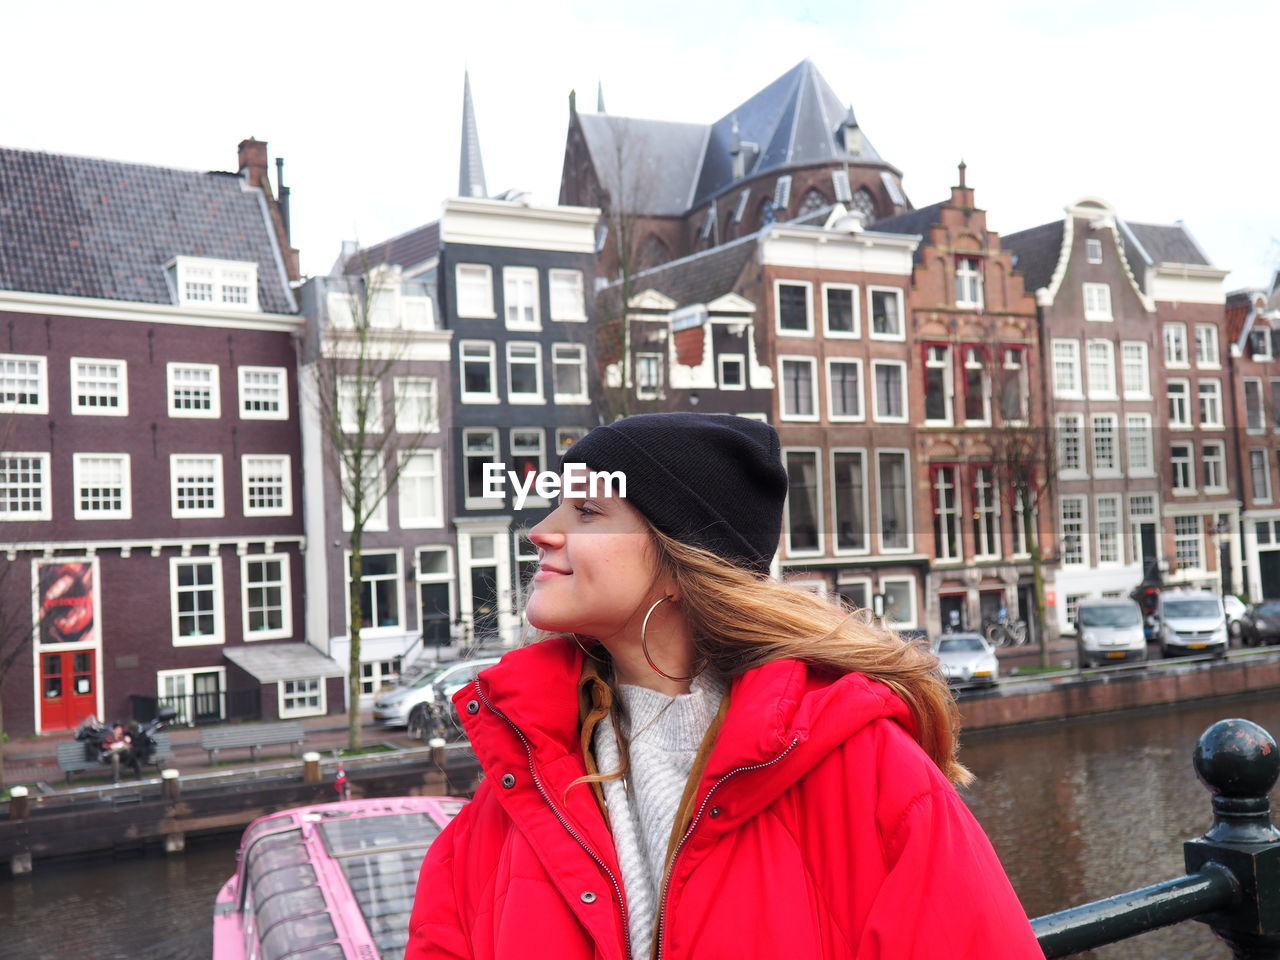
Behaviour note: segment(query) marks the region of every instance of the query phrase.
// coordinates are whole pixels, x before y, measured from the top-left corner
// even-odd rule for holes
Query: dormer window
[[[255,312],[259,309],[258,301],[257,262],[236,261],[180,256],[174,258],[168,267],[172,272],[172,284],[179,306]]]

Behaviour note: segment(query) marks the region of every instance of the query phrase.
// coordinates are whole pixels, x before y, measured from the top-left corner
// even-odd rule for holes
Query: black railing
[[[157,697],[146,695],[130,695],[133,719],[142,724],[154,718],[159,707],[171,706],[178,712],[172,725],[207,725],[236,720],[261,720],[261,688],[249,688],[240,690],[223,690],[172,697]]]
[[[1242,718],[1216,722],[1203,733],[1193,754],[1195,771],[1212,796],[1213,825],[1204,836],[1184,843],[1186,876],[1035,919],[1031,922],[1046,958],[1064,957],[1188,919],[1206,922],[1230,948],[1235,960],[1280,960],[1280,832],[1272,825],[1268,795],[1280,775],[1280,758],[1275,740],[1262,728]]]

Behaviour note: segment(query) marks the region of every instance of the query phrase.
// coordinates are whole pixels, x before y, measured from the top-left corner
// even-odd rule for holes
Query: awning
[[[257,644],[226,648],[223,652],[225,657],[264,684],[290,680],[345,676],[346,672],[342,665],[304,641],[273,644]]]

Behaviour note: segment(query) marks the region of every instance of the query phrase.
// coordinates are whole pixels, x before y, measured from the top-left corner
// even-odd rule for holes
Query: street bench
[[[291,755],[295,754],[297,748],[303,744],[305,735],[301,721],[284,721],[271,723],[242,724],[210,728],[201,731],[199,746],[209,752],[209,764],[215,763],[220,750],[230,748],[248,748],[254,761],[259,759],[261,747],[275,745],[289,745]]]
[[[56,745],[56,755],[59,768],[64,774],[68,783],[72,782],[75,773],[107,766],[99,761],[97,750],[82,742],[61,742]],[[172,762],[173,756],[170,735],[165,732],[157,732],[153,737],[155,748],[151,762],[160,768]]]

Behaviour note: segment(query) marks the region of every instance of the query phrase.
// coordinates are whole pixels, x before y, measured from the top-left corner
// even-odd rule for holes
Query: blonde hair
[[[767,579],[729,563],[706,550],[673,539],[650,525],[658,577],[665,574],[677,587],[681,607],[695,637],[696,658],[729,679],[778,659],[795,659],[840,673],[858,672],[888,687],[906,703],[915,721],[917,742],[951,782],[961,786],[972,781],[972,774],[957,760],[959,717],[954,699],[940,672],[938,662],[923,640],[908,640],[875,620],[870,613],[836,605],[807,589]],[[584,779],[611,779],[624,773],[625,769]],[[604,671],[611,686],[615,685],[612,671]],[[554,634],[538,632],[540,639]]]

